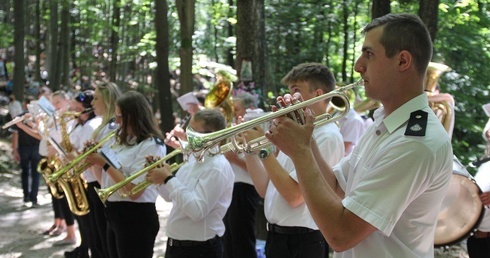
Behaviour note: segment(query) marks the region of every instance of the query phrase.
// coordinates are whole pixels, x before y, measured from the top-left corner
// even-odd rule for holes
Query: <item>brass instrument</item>
[[[153,184],[151,181],[144,181],[139,183],[126,193],[122,193],[120,190],[119,193],[123,198],[127,198],[135,195],[146,189],[148,187]],[[157,163],[156,168],[164,167],[163,166],[162,162],[159,162],[158,157],[152,156],[148,157],[147,158],[148,161],[146,166],[145,164],[145,168],[152,165],[153,164]],[[180,168],[184,163],[185,162],[180,162],[182,163],[172,163],[170,166],[170,171],[172,174]],[[167,160],[166,156],[165,159]]]
[[[102,145],[110,139],[116,134],[116,130],[114,131],[113,131],[109,134],[105,136],[102,140],[86,151],[78,156],[78,157],[74,159],[67,165],[57,170],[52,174],[48,176],[48,180],[51,182],[55,182],[60,179],[63,175],[67,173],[71,170],[89,155],[93,153],[99,149]],[[83,171],[85,171],[88,166],[88,164],[82,164],[80,167],[76,168],[76,172],[74,172],[72,176],[76,176],[80,175]]]
[[[451,138],[454,127],[455,116],[454,111],[454,101],[450,95],[445,93],[440,93],[436,92],[437,83],[441,75],[445,72],[452,69],[445,64],[439,63],[430,62],[427,70],[425,82],[425,90],[428,96],[429,105],[441,122]]]
[[[133,180],[146,173],[150,170],[160,166],[161,162],[165,162],[170,159],[177,155],[182,153],[182,149],[176,149],[170,153],[150,165],[145,167],[141,170],[135,173],[121,181],[107,188],[101,189],[96,189],[98,195],[101,200],[104,204],[111,195],[119,190],[123,187],[132,182]],[[139,183],[143,185],[137,185],[137,190],[131,191],[127,194],[120,195],[123,197],[127,197],[135,194],[141,191],[152,184],[146,181],[141,183]],[[177,169],[176,165],[171,165]]]
[[[213,146],[217,145],[223,140],[234,137],[239,133],[253,128],[259,125],[285,115],[292,114],[297,117],[303,117],[301,113],[303,109],[317,102],[326,100],[335,97],[341,99],[345,102],[343,110],[334,116],[326,114],[317,116],[315,120],[315,126],[319,126],[328,123],[336,121],[346,115],[349,111],[350,107],[349,100],[345,93],[345,91],[355,87],[363,85],[363,80],[359,80],[358,82],[341,87],[336,90],[330,92],[302,102],[297,103],[288,107],[279,109],[278,111],[250,120],[241,124],[218,131],[206,134],[194,132],[189,126],[186,131],[188,143],[185,151],[191,151],[197,153],[195,159],[202,160],[206,152]],[[220,148],[220,152],[225,152],[229,149],[235,152],[241,152],[252,153],[265,147],[271,144],[269,140],[263,136],[245,144],[239,145],[234,141],[225,145]]]
[[[233,118],[234,113],[233,106],[233,100],[231,96],[233,89],[232,81],[227,76],[226,72],[222,71],[217,71],[217,83],[213,87],[210,92],[206,95],[204,103],[205,108],[212,108],[221,107],[225,116],[228,125],[231,125]]]
[[[85,190],[85,185],[82,179],[78,176],[74,177],[67,177],[60,178],[56,182],[63,190],[68,202],[69,207],[73,214],[80,216],[86,215],[89,211],[89,205]],[[91,112],[93,109],[88,109],[82,112],[67,112],[63,113],[60,117],[60,125],[62,137],[62,145],[66,152],[70,152],[74,149],[70,141],[66,126],[68,118],[74,118],[79,116],[84,113]],[[43,171],[43,176],[48,179],[47,182],[54,183],[50,178],[52,174],[46,173],[51,171]],[[58,160],[59,164],[62,164],[61,160]]]
[[[51,173],[63,166],[62,165],[61,160],[54,155],[51,156],[46,158],[41,159],[38,164],[37,167],[37,171],[43,176],[48,187],[51,193],[55,198],[60,199],[64,197],[62,187],[58,184],[49,182],[47,175],[51,174]]]

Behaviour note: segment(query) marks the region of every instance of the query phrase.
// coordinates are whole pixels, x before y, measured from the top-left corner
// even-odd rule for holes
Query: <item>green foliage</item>
[[[6,23],[0,23],[0,35],[4,35],[1,37],[0,38],[0,49],[5,48],[6,48],[9,46],[13,45],[13,39],[14,41],[13,34],[14,29],[12,24]]]

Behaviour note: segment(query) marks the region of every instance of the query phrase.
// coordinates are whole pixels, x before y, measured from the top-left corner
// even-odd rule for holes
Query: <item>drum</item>
[[[483,216],[483,205],[479,197],[481,191],[475,181],[466,169],[455,156],[453,158],[453,171],[448,192],[443,201],[439,215],[436,228],[434,245],[438,247],[450,245],[457,243],[466,238],[474,231],[480,222]]]

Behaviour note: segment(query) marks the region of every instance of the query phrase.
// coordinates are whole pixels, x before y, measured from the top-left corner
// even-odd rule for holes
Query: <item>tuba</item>
[[[426,73],[425,84],[425,90],[428,95],[429,105],[441,122],[451,138],[454,127],[455,116],[454,111],[454,100],[450,94],[444,93],[439,93],[437,88],[439,79],[442,74],[447,71],[452,69],[446,65],[439,63],[430,62]]]
[[[232,100],[231,94],[233,90],[233,86],[231,80],[225,71],[217,71],[217,81],[209,93],[206,95],[204,103],[205,108],[213,108],[220,107],[226,119],[228,126],[231,125],[233,118],[234,114],[233,98]]]

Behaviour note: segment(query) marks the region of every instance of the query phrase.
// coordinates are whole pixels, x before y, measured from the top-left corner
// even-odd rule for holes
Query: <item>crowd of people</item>
[[[353,109],[337,123],[315,125],[315,117],[328,113],[330,98],[308,105],[297,122],[284,115],[271,118],[269,126],[257,125],[236,135],[235,139],[242,145],[263,137],[270,143],[257,151],[235,153],[221,150],[218,143],[202,153],[186,143],[186,128],[200,134],[216,133],[229,126],[221,108],[203,108],[202,101],[191,93],[183,96],[178,102],[190,115],[164,136],[160,129],[148,99],[137,91],[122,92],[113,82],[98,82],[94,87],[70,96],[65,92],[43,92],[36,102],[24,102],[24,108],[12,107],[12,116],[24,118],[11,127],[14,156],[21,164],[25,204],[36,208],[40,176],[44,177],[52,195],[53,226],[42,233],[49,235],[67,235],[55,245],[72,245],[76,243],[75,220],[81,237],[80,245],[65,253],[65,257],[152,257],[155,239],[160,228],[155,202],[159,196],[173,205],[166,226],[167,244],[165,258],[199,257],[256,258],[256,212],[263,197],[267,232],[265,255],[270,258],[305,257],[328,257],[332,249],[335,257],[434,257],[434,235],[442,202],[449,188],[453,166],[453,157],[450,137],[428,104],[429,100],[423,88],[427,67],[432,56],[432,45],[427,28],[417,16],[406,14],[389,14],[373,20],[363,31],[365,36],[361,54],[355,64],[355,70],[361,75],[367,97],[381,102],[382,106],[374,112],[374,122],[366,129],[363,120]],[[278,103],[271,112],[335,91],[336,80],[327,66],[317,63],[302,63],[292,68],[282,81],[290,93],[278,98]],[[242,93],[234,97],[234,125],[268,114],[261,109],[251,94]],[[469,257],[488,257],[489,230],[483,222],[477,233],[468,240]],[[166,157],[167,147],[184,150],[183,165],[177,170],[165,163],[148,170],[143,169],[151,164],[149,157]],[[42,99],[49,99],[55,113],[28,114],[27,104],[36,105],[44,109]],[[60,171],[57,161],[64,166],[77,164],[53,181],[53,174]],[[104,202],[96,192],[97,188],[113,189]],[[481,176],[484,204],[490,203],[487,187],[483,185],[487,180]],[[484,133],[485,140],[490,139],[488,127]],[[86,199],[73,198],[76,193]]]

